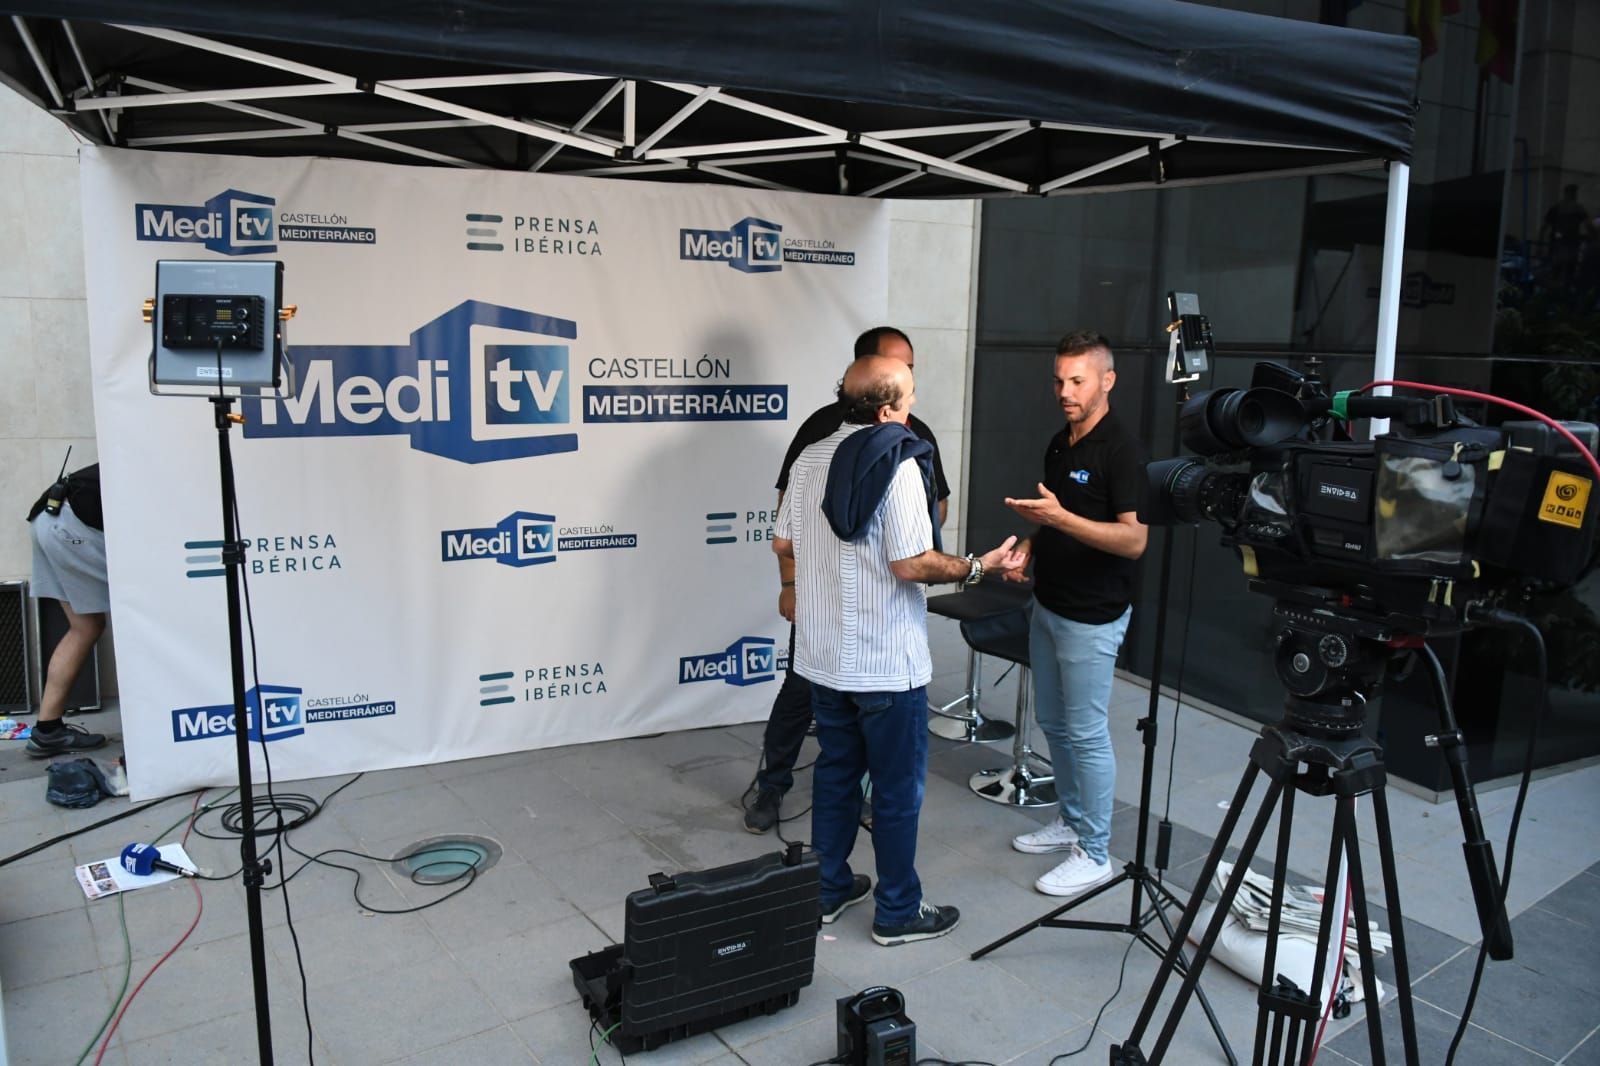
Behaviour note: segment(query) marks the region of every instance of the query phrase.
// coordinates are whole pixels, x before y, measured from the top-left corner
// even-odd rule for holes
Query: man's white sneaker
[[[1035,881],[1035,888],[1042,893],[1054,896],[1074,896],[1112,879],[1115,874],[1110,862],[1095,862],[1075,843],[1070,845],[1068,858]]]
[[[1077,832],[1065,824],[1063,816],[1058,812],[1054,820],[1048,824],[1036,830],[1016,836],[1012,841],[1013,848],[1020,852],[1031,854],[1039,854],[1065,850],[1077,844],[1079,840]]]

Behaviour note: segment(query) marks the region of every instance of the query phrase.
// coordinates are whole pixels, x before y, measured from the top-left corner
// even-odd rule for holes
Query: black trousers
[[[789,669],[785,672],[770,713],[763,740],[763,765],[757,775],[757,788],[784,794],[793,786],[793,772],[812,719],[810,682],[793,671],[795,639],[794,627],[791,626],[789,641]]]

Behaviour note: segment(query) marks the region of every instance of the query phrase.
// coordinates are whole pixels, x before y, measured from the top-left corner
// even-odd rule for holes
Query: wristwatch
[[[984,568],[980,559],[974,554],[969,553],[965,558],[970,563],[970,571],[962,583],[965,588],[975,585],[981,581],[984,575]]]

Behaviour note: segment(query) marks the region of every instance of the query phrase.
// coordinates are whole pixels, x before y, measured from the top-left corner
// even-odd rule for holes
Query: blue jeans
[[[1029,649],[1038,725],[1047,738],[1061,813],[1066,824],[1079,834],[1081,848],[1096,862],[1107,862],[1116,768],[1108,721],[1108,712],[1116,659],[1132,614],[1130,607],[1115,621],[1099,625],[1074,622],[1033,603]]]
[[[926,686],[900,692],[844,693],[813,682],[810,689],[820,748],[813,772],[812,844],[820,863],[820,901],[825,910],[848,896],[854,876],[847,860],[855,844],[863,799],[860,783],[863,773],[870,771],[872,782],[873,841],[878,878],[875,890],[875,925],[897,926],[915,919],[921,903],[921,888],[914,864],[927,761]]]

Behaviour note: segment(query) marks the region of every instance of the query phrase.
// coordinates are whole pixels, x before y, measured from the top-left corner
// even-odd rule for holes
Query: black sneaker
[[[891,927],[874,924],[871,937],[880,945],[892,946],[940,937],[952,931],[959,923],[959,910],[954,906],[939,906],[923,901],[915,918],[903,924]]]
[[[744,825],[747,831],[757,834],[766,833],[778,823],[781,794],[771,789],[762,789],[758,793],[754,802],[745,810]]]
[[[824,905],[821,912],[821,923],[830,924],[838,919],[847,908],[871,896],[872,882],[868,876],[858,874],[853,876],[853,883],[848,895],[829,907]]]
[[[78,725],[67,725],[58,731],[40,732],[36,725],[32,731],[26,749],[27,754],[36,758],[46,758],[61,754],[98,749],[106,744],[106,737],[100,734],[92,733]]]

